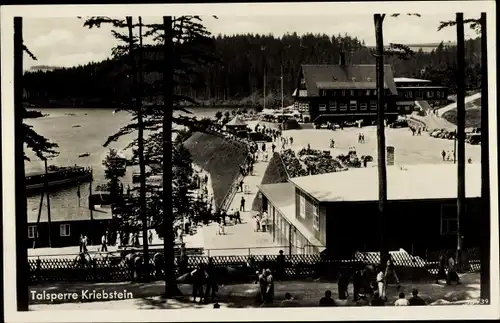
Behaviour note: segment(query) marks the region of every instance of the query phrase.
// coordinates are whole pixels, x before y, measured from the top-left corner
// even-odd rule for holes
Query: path
[[[164,291],[164,281],[149,283],[88,283],[84,284],[68,283],[51,284],[50,288],[46,286],[30,286],[30,291],[40,292],[44,291],[57,293],[62,292],[74,292],[79,293],[83,290],[105,291],[109,293],[116,291],[121,292],[125,290],[133,295],[133,299],[110,301],[95,301],[80,303],[76,300],[71,303],[65,303],[56,300],[54,304],[49,301],[40,301],[36,304],[31,300],[30,310],[34,310],[99,309],[152,309],[165,308],[172,309],[213,307],[209,305],[200,305],[191,303],[189,297],[163,302],[158,296]],[[421,297],[429,303],[439,301],[438,303],[456,302],[470,304],[479,300],[480,292],[480,280],[478,272],[469,274],[461,274],[462,285],[454,285],[414,282],[402,282],[400,291],[409,297],[413,288],[417,288]],[[332,296],[339,305],[355,305],[350,301],[339,301],[337,283],[307,280],[309,281],[291,281],[275,283],[275,305],[278,305],[288,291],[296,299],[299,306],[304,307],[316,306],[326,290],[332,291]],[[258,292],[258,284],[236,284],[232,285],[221,286],[219,293],[221,307],[256,307],[255,297]],[[392,305],[397,298],[398,294],[395,286],[390,285],[388,289],[388,300],[387,305]],[[191,285],[178,285],[185,296],[191,294]],[[352,283],[347,291],[352,295]]]
[[[217,235],[218,227],[216,223],[212,223],[202,228],[204,239],[204,247],[207,253],[211,256],[231,255],[266,254],[277,254],[280,249],[272,240],[272,234],[265,232],[254,232],[255,223],[252,217],[251,207],[254,199],[258,191],[257,185],[260,185],[263,176],[268,165],[268,161],[263,161],[261,157],[254,165],[253,175],[244,178],[244,184],[249,185],[251,193],[247,194],[240,192],[236,193],[230,205],[229,209],[240,210],[241,197],[245,197],[245,211],[240,212],[242,223],[232,225],[228,224],[225,229],[225,235]],[[266,149],[270,160],[271,152],[271,143],[266,143]],[[262,147],[260,143],[259,149]]]

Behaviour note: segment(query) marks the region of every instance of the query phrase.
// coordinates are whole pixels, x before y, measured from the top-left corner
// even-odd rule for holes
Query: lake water
[[[115,133],[130,121],[130,115],[126,112],[119,112],[113,115],[113,109],[88,109],[74,108],[62,109],[39,109],[48,116],[42,118],[30,119],[28,123],[33,126],[34,130],[59,145],[59,155],[53,159],[49,161],[49,165],[68,166],[74,165],[91,166],[94,172],[94,179],[93,190],[97,185],[105,183],[103,161],[110,148],[121,150],[137,135],[135,134],[122,137],[119,141],[111,143],[108,147],[102,147],[107,138]],[[80,187],[81,196],[79,201],[76,187],[67,188],[51,193],[50,199],[52,219],[63,218],[70,214],[79,213],[90,218],[88,207],[89,183]],[[199,119],[206,117],[213,117],[217,111],[230,111],[234,108],[204,108],[188,109]],[[28,219],[36,219],[39,209],[40,195],[28,197]],[[25,163],[26,172],[44,170],[44,164],[31,153],[28,149],[26,152],[31,161]],[[130,184],[133,170],[130,167],[123,181],[124,185]],[[44,199],[42,210],[42,219],[47,217],[46,199]],[[78,158],[82,153],[90,153],[88,157]],[[129,151],[124,154],[130,155]]]

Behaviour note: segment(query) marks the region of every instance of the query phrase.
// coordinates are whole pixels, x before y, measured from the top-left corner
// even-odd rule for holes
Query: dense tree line
[[[284,96],[289,100],[295,88],[296,79],[301,64],[336,64],[341,51],[346,52],[349,64],[375,64],[373,49],[366,46],[362,40],[345,35],[330,36],[309,34],[301,36],[294,33],[280,37],[250,34],[233,36],[217,36],[212,38],[219,61],[207,66],[197,68],[192,75],[188,87],[179,86],[176,93],[186,95],[204,104],[234,104],[251,105],[261,103],[265,72],[267,93],[272,106],[272,97],[280,97],[281,88],[280,71],[283,65]],[[115,104],[119,97],[129,92],[128,80],[122,70],[123,63],[119,57],[103,61],[70,68],[62,68],[51,71],[26,72],[25,77],[25,88],[31,102],[39,105],[82,106],[109,106]],[[456,47],[442,44],[431,52],[417,51],[409,60],[402,60],[397,57],[387,56],[385,62],[393,66],[394,74],[399,77],[416,77],[429,79],[437,83],[449,86],[453,94],[455,89]],[[480,38],[466,41],[466,88],[472,90],[480,88]]]

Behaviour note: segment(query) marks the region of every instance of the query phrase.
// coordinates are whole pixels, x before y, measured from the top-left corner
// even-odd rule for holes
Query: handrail
[[[277,152],[277,153],[279,156],[280,161],[282,165],[285,170],[285,172],[288,180],[289,179],[291,178],[288,172],[285,164],[282,158],[281,153]]]

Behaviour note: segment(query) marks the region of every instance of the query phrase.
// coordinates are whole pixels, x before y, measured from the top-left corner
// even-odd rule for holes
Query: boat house
[[[388,192],[388,201],[385,224],[381,223],[378,213],[378,178],[376,167],[353,169],[347,171],[293,178],[286,183],[268,184],[259,186],[262,202],[262,209],[267,210],[272,224],[270,230],[274,241],[280,245],[288,245],[291,253],[320,253],[326,249],[328,254],[340,258],[349,258],[357,251],[378,251],[380,246],[380,226],[385,225],[385,241],[390,250],[412,250],[413,254],[423,256],[426,250],[438,250],[444,248],[455,248],[457,239],[457,181],[456,164],[436,164],[436,165],[388,166],[387,170]],[[464,244],[471,247],[479,244],[481,237],[481,230],[479,226],[481,179],[480,164],[467,164],[466,169],[466,184],[467,190],[466,213],[460,224],[461,233],[464,237]]]
[[[302,65],[297,82],[297,86],[293,96],[295,108],[299,111],[309,111],[310,120],[318,125],[329,121],[335,123],[354,121],[362,119],[366,121],[372,121],[376,119],[377,112],[376,65],[348,65],[345,61],[345,54],[341,54],[339,65]],[[396,106],[396,101],[398,94],[391,66],[386,64],[384,68],[385,110],[388,121],[397,120],[398,112]]]
[[[90,202],[92,203],[93,211],[86,207],[76,207],[58,208],[56,212],[52,212],[51,217],[49,222],[47,211],[43,209],[38,222],[38,215],[28,211],[28,247],[33,248],[40,248],[49,247],[49,239],[50,241],[50,247],[59,247],[78,246],[81,233],[89,238],[89,244],[100,244],[101,238],[109,227],[113,218],[112,214],[111,207],[101,206],[99,202],[93,197]]]

